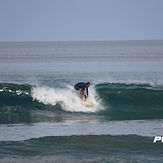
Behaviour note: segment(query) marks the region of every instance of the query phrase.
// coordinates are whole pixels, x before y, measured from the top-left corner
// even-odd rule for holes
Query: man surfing
[[[83,95],[85,98],[85,102],[87,100],[88,96],[88,87],[91,85],[90,82],[84,83],[85,82],[80,82],[76,84],[75,83],[74,88],[79,91],[80,91],[80,97],[83,102]]]

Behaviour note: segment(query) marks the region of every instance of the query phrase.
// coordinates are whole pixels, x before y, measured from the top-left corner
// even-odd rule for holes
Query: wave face
[[[21,85],[10,83],[0,83],[0,123],[11,123],[28,122],[26,123],[41,121],[60,121],[64,119],[74,119],[74,116],[78,117],[80,116],[97,119],[99,118],[111,120],[125,120],[148,119],[159,119],[163,118],[163,91],[162,87],[155,87],[148,84],[131,84],[109,83],[103,83],[92,86],[89,90],[89,96],[90,100],[94,102],[95,106],[91,108],[85,106],[81,104],[78,94],[73,88],[72,86],[67,86],[64,88],[52,88],[41,86],[33,86],[25,84]]]
[[[131,119],[158,119],[163,118],[163,92],[162,87],[154,87],[148,84],[118,84],[120,83],[114,84],[107,83],[105,84],[100,84],[96,86],[96,89],[99,95],[102,100],[105,107],[105,114],[106,114],[112,119],[120,119],[118,120],[126,119],[130,120]]]

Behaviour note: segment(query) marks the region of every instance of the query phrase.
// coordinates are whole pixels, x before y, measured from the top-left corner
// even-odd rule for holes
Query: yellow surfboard
[[[83,104],[86,106],[93,106],[95,104],[93,102],[86,100],[88,101],[82,101],[82,105]]]

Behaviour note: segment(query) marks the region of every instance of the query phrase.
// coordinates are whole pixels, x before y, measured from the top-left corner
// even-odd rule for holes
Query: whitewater
[[[79,97],[79,92],[75,91],[73,87],[71,86],[67,86],[67,88],[63,89],[52,88],[46,87],[37,87],[32,89],[32,97],[40,102],[41,102],[47,105],[48,104],[55,105],[58,103],[62,106],[63,110],[73,112],[96,112],[100,110],[103,108],[100,109],[100,102],[97,101],[99,100],[95,100],[98,98],[95,92],[95,89],[89,89],[89,100],[93,102],[95,105],[92,107],[88,107],[82,104],[81,100]]]

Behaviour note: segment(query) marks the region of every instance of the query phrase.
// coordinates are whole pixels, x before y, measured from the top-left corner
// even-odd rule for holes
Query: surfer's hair
[[[88,85],[88,84],[91,85],[91,83],[89,82],[85,83]]]

